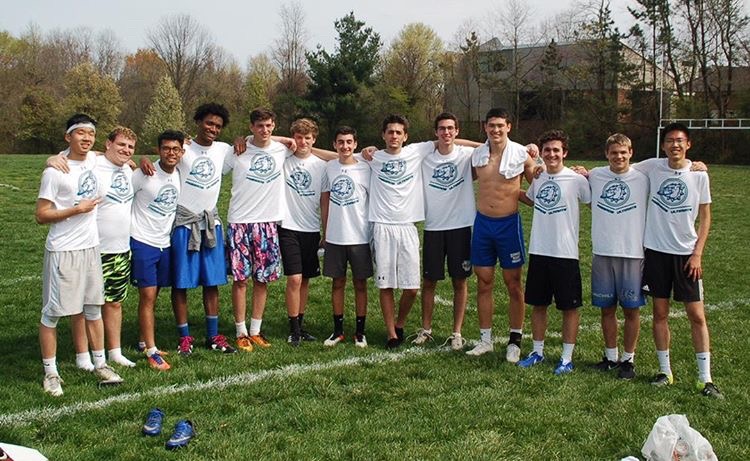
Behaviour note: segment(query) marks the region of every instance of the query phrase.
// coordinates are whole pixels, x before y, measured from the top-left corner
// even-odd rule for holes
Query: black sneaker
[[[618,378],[625,380],[631,380],[635,378],[636,374],[634,370],[634,365],[632,361],[625,361],[619,363],[618,372]]]
[[[399,341],[399,346],[404,340],[404,330],[405,329],[396,327],[395,330],[395,332]]]
[[[722,400],[725,399],[724,395],[720,392],[718,388],[711,382],[706,382],[701,392],[702,395],[713,398]]]
[[[301,340],[310,342],[317,341],[317,338],[305,330],[303,328],[300,332],[300,336]]]
[[[388,339],[388,340],[385,347],[392,350],[397,348],[401,346],[403,340],[397,337],[398,338],[392,338]]]
[[[291,333],[288,337],[287,341],[292,347],[296,347],[300,346],[302,340],[301,335]]]
[[[235,353],[236,349],[229,344],[225,336],[219,334],[210,338],[206,340],[206,345],[207,349],[227,354]]]
[[[614,361],[609,360],[606,356],[603,356],[601,361],[592,366],[593,368],[599,371],[605,372],[617,368],[619,365],[619,363]]]

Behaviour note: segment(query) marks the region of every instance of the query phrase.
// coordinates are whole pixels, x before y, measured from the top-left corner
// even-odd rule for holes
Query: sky
[[[22,0],[4,2],[0,16],[0,29],[19,37],[33,23],[44,32],[86,25],[96,32],[106,29],[114,31],[125,51],[130,53],[148,46],[146,32],[154,28],[164,16],[176,13],[187,13],[198,19],[221,46],[243,66],[249,57],[269,51],[279,34],[279,7],[286,1],[220,0],[215,2],[192,0],[169,1],[165,0]],[[452,42],[459,27],[468,19],[483,24],[488,24],[488,11],[500,12],[507,7],[507,0],[299,0],[306,14],[305,23],[308,33],[308,47],[313,50],[318,43],[331,52],[335,45],[334,21],[353,11],[356,17],[381,35],[382,42],[387,46],[405,25],[412,22],[421,22],[431,26],[446,43]],[[578,0],[519,0],[531,7],[532,17],[548,18],[571,7]],[[624,32],[632,22],[626,8],[634,0],[611,0],[613,15]]]

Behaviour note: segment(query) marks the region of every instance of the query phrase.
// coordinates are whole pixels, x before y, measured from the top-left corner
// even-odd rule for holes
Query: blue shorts
[[[592,304],[597,307],[606,308],[616,306],[618,302],[624,308],[638,308],[645,305],[645,297],[642,291],[642,284],[643,258],[630,258],[603,256],[594,254],[592,260],[591,290]]]
[[[130,243],[132,255],[132,260],[131,283],[138,288],[153,287],[171,287],[170,266],[171,257],[169,248],[160,249],[149,245],[131,238]]]
[[[497,218],[489,217],[477,212],[474,224],[471,245],[471,262],[474,266],[483,267],[494,267],[499,258],[501,268],[512,269],[522,267],[525,261],[525,248],[521,218],[519,212],[505,217]]]
[[[188,245],[190,237],[190,229],[184,226],[178,226],[173,230],[171,240],[171,253],[173,270],[172,287],[179,289],[187,289],[199,286],[217,286],[226,284],[227,278],[224,242],[222,226],[216,224],[216,246],[212,248],[205,247],[206,237],[205,231],[201,231],[202,243],[200,251],[188,251]]]

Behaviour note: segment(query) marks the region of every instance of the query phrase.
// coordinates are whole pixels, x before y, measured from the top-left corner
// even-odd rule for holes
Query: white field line
[[[0,280],[0,287],[6,287],[13,286],[20,283],[32,281],[41,281],[41,275],[31,275],[29,276],[22,276],[11,279]]]
[[[437,304],[442,306],[453,307],[453,302],[450,300],[445,299],[438,295],[435,295],[434,302]]]
[[[28,410],[14,414],[0,415],[0,427],[7,426],[19,427],[28,425],[36,421],[49,421],[85,412],[105,409],[113,405],[131,402],[143,399],[190,392],[202,391],[211,392],[235,386],[246,386],[256,382],[270,380],[276,378],[285,378],[310,373],[346,367],[351,367],[366,364],[381,364],[400,361],[412,357],[435,353],[442,349],[409,348],[401,352],[395,353],[380,352],[364,357],[354,357],[322,363],[302,364],[292,364],[276,369],[242,373],[188,384],[158,387],[147,391],[122,394],[91,402],[80,402],[60,407],[50,407]]]
[[[19,187],[11,185],[11,184],[0,183],[0,187],[8,188],[14,191],[19,191],[20,189]]]

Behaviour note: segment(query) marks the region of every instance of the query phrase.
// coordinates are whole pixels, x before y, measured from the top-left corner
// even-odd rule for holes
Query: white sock
[[[106,361],[105,352],[104,350],[100,350],[98,351],[92,351],[93,364],[95,368],[100,368],[106,365]]]
[[[46,359],[42,358],[43,368],[45,375],[59,375],[57,367],[56,358],[55,356]]]
[[[491,345],[492,341],[492,330],[491,328],[483,329],[480,328],[480,340],[483,342],[490,343]]]
[[[239,338],[243,336],[248,336],[248,333],[245,320],[241,322],[235,322],[236,332],[236,337]]]
[[[613,362],[617,362],[618,360],[618,348],[616,347],[614,348],[605,348],[605,355],[608,360]]]
[[[261,327],[262,323],[262,319],[257,319],[251,318],[249,334],[251,335],[249,336],[254,336],[260,334]]]
[[[697,363],[699,376],[699,380],[704,383],[712,382],[710,367],[710,352],[701,352],[695,354]]]
[[[131,367],[135,367],[135,363],[126,358],[122,353],[121,348],[116,348],[108,350],[109,356],[109,360],[122,366]]]
[[[543,357],[544,355],[544,340],[539,341],[535,340],[532,340],[533,346],[533,352],[536,352],[539,356]]]
[[[82,353],[76,353],[76,366],[80,369],[87,371],[94,371],[94,364],[92,363],[90,354],[87,351]]]
[[[428,335],[431,335],[432,333],[431,327],[430,329],[423,329],[423,332]]]
[[[522,329],[515,329],[511,328],[510,331],[511,333],[515,333],[522,334]]]
[[[562,343],[562,349],[561,360],[564,365],[572,362],[572,357],[575,345],[575,343]]]
[[[662,351],[658,350],[656,352],[659,364],[660,372],[671,376],[672,374],[670,362],[670,357],[669,350]]]
[[[624,351],[622,355],[621,360],[623,362],[628,362],[634,363],[634,358],[635,354],[633,351],[632,353]]]
[[[158,351],[157,347],[151,347],[153,348],[148,348],[146,351],[146,355],[149,357],[156,353]]]

